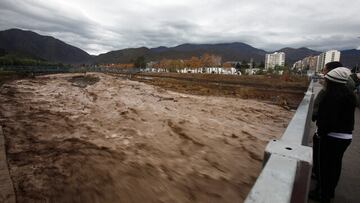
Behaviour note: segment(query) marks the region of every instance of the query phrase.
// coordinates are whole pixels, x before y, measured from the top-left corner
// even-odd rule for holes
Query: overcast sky
[[[285,47],[308,47],[316,50],[360,48],[360,0],[304,0],[300,1],[282,0],[163,0],[75,0],[68,1],[61,0],[0,0],[0,30],[12,28],[18,28],[32,30],[41,34],[53,36],[65,42],[83,49],[92,55],[125,48],[146,46],[150,48],[161,46],[174,46],[184,43],[203,43],[242,42],[247,43],[254,47],[272,51]]]

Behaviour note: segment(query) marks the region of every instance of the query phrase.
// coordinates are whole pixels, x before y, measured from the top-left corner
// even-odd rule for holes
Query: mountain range
[[[236,43],[212,44],[184,44],[174,47],[164,47],[152,48],[150,49],[145,47],[126,49],[121,50],[117,51],[112,51],[95,57],[93,62],[100,63],[128,63],[133,59],[140,56],[145,56],[146,60],[155,61],[160,60],[165,58],[170,59],[186,59],[190,58],[194,56],[199,57],[205,53],[207,53],[221,56],[223,61],[233,61],[248,60],[252,57],[256,61],[264,60],[265,55],[266,51],[252,47],[244,43],[234,42]]]
[[[49,36],[43,36],[31,31],[26,31],[18,29],[9,29],[11,30],[0,31],[0,49],[1,49],[8,53],[14,53],[19,54],[33,58],[45,60],[53,62],[59,62],[69,64],[78,63],[82,63],[90,61],[92,57],[86,52],[76,47],[70,45],[53,37]]]
[[[143,55],[147,61],[157,61],[165,58],[170,59],[187,59],[194,56],[198,57],[206,53],[213,54],[221,56],[223,61],[240,61],[244,60],[248,61],[252,58],[256,62],[264,61],[267,52],[261,49],[256,48],[244,43],[239,42],[214,44],[184,44],[173,47],[165,47],[149,48],[145,47],[135,48],[130,48],[109,52],[95,56],[92,56],[79,48],[75,47],[50,36],[43,36],[31,31],[26,31],[18,29],[9,29],[11,30],[0,31],[0,53],[20,53],[32,57],[54,62],[59,62],[67,64],[78,64],[85,63],[89,64],[116,63],[129,63]],[[296,61],[304,58],[308,56],[314,56],[320,54],[321,52],[305,48],[292,48],[289,47],[278,50],[286,53],[286,63],[290,65]],[[345,66],[352,67],[360,63],[360,50],[353,49],[341,51],[341,60]]]

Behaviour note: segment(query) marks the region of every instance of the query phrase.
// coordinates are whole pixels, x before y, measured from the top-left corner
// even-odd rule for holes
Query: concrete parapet
[[[294,116],[280,140],[273,140],[269,142],[265,150],[264,158],[263,162],[264,166],[255,184],[246,198],[245,203],[255,203],[268,202],[281,203],[298,202],[305,203],[308,199],[308,193],[310,186],[310,179],[312,167],[312,148],[307,146],[310,129],[310,125],[314,95],[314,83],[311,82],[307,91]]]

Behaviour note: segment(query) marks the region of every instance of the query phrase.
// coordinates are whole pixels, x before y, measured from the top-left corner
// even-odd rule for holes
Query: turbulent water
[[[206,96],[196,96],[167,91],[157,87],[126,79],[102,74],[61,74],[16,81],[4,85],[0,91],[0,114],[6,140],[7,153],[11,176],[14,183],[18,202],[31,202],[35,201],[54,202],[236,202],[243,201],[260,171],[263,151],[268,140],[278,137],[282,134],[292,114],[280,107],[252,100]]]

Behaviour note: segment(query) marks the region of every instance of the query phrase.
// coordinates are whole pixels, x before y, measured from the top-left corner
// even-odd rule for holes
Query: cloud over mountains
[[[272,0],[265,1],[255,0],[251,1],[237,0],[202,0],[196,1],[186,0],[180,1],[166,0],[155,0],[151,1],[141,0],[128,1],[122,0],[105,0],[101,1],[87,0],[62,1],[58,0],[1,0],[0,5],[0,29],[2,30],[14,27],[33,30],[42,34],[54,36],[94,54],[131,47],[142,47],[173,46],[184,43],[215,43],[241,41],[266,50],[274,50],[284,47],[307,47],[318,50],[334,48],[341,49],[360,48],[360,22],[358,18],[358,8],[360,8],[360,1],[350,0],[345,2],[333,0],[306,0],[301,2]]]

